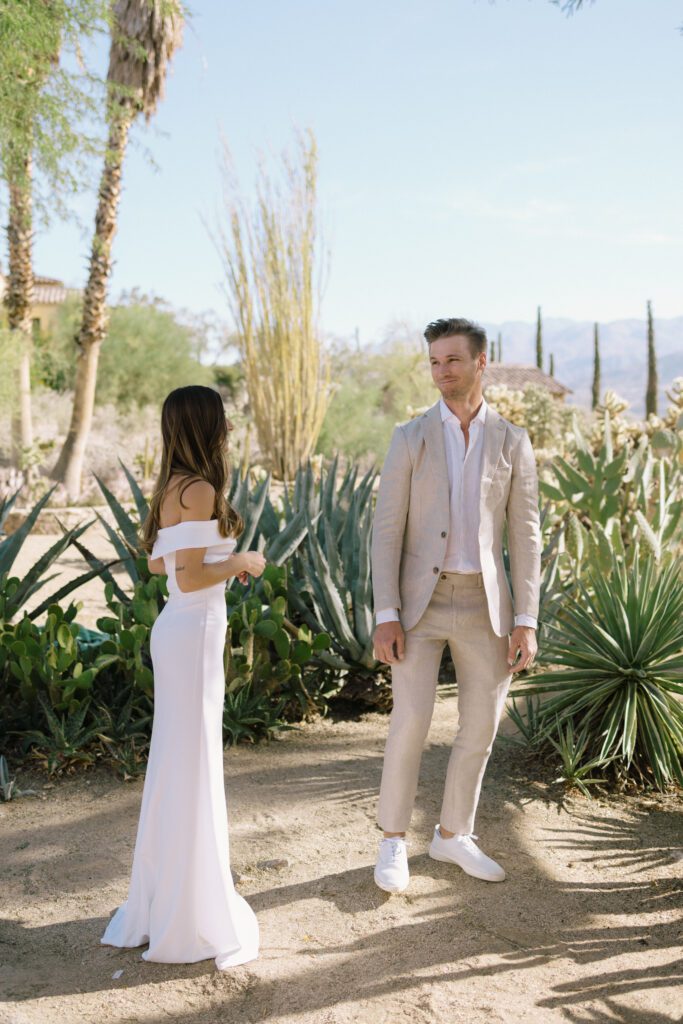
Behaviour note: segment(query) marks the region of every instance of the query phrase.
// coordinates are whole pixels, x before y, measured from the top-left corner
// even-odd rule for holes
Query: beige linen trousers
[[[541,549],[536,465],[527,431],[505,420],[489,406],[484,424],[479,539],[481,574],[443,573],[442,568],[450,525],[450,491],[439,401],[426,412],[395,429],[381,473],[373,524],[371,559],[374,609],[397,607],[406,638],[404,659],[391,665],[393,701],[377,813],[378,825],[386,832],[404,832],[409,826],[417,786],[421,756],[433,712],[439,667],[444,646],[448,642],[457,674],[459,722],[448,766],[440,822],[449,832],[472,834],[481,785],[512,676],[507,661],[508,638],[516,613],[538,617]],[[512,585],[512,594],[502,560],[503,533],[506,523]]]

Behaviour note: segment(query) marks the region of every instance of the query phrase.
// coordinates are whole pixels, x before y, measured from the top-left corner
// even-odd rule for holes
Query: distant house
[[[535,366],[492,362],[488,364],[484,372],[482,383],[484,394],[490,386],[504,386],[509,389],[523,391],[529,385],[546,388],[557,401],[564,401],[566,395],[573,393],[571,389],[562,384],[553,377]]]
[[[53,323],[58,307],[65,302],[68,297],[79,294],[79,290],[67,288],[61,280],[34,275],[34,300],[31,309],[32,328],[34,335],[48,332]],[[7,287],[7,277],[0,269],[0,303],[3,303]],[[3,310],[0,314],[2,321],[6,321],[6,314]]]

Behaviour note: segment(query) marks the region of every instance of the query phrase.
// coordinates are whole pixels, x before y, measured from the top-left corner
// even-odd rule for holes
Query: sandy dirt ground
[[[268,746],[232,748],[224,755],[231,832],[231,858],[239,889],[255,909],[261,926],[262,954],[253,964],[218,973],[212,959],[193,965],[148,964],[139,957],[143,949],[119,950],[98,942],[111,913],[126,896],[143,782],[120,783],[105,767],[50,782],[36,772],[20,772],[19,785],[37,787],[39,795],[0,805],[0,1023],[5,1024],[209,1024],[271,1021],[277,1024],[468,1024],[580,1022],[667,1022],[679,1020],[683,1003],[680,913],[683,863],[680,805],[674,798],[561,799],[561,787],[535,780],[520,750],[500,737],[486,776],[476,827],[482,847],[505,866],[509,877],[501,884],[484,883],[427,856],[426,850],[438,812],[457,710],[454,694],[443,687],[425,753],[410,842],[411,885],[404,894],[389,896],[375,887],[372,874],[378,836],[374,819],[387,717],[373,714],[354,722],[319,721],[285,734]],[[91,625],[99,613],[97,589],[90,589],[81,621]],[[37,537],[25,554],[27,565],[49,539]],[[261,866],[273,858],[287,861],[279,869]]]
[[[41,793],[0,806],[0,857],[3,895],[0,928],[0,1020],[5,1024],[119,1024],[289,1022],[304,1024],[451,1024],[455,1022],[667,1022],[680,1019],[681,997],[681,831],[676,802],[666,799],[572,800],[562,808],[550,796],[557,788],[529,781],[518,750],[499,738],[487,775],[476,826],[482,845],[506,867],[508,879],[489,885],[425,855],[438,810],[451,737],[457,720],[455,700],[446,687],[438,703],[423,766],[410,847],[411,886],[404,894],[389,896],[375,887],[371,873],[378,839],[373,819],[387,718],[373,714],[355,722],[309,724],[264,747],[229,749],[224,756],[234,870],[241,876],[237,887],[258,913],[262,942],[261,959],[228,972],[217,972],[211,959],[194,965],[154,965],[141,960],[142,949],[120,950],[98,944],[110,914],[126,895],[143,781],[120,783],[104,768],[45,785],[45,776],[21,776]],[[288,864],[275,870],[258,864],[281,858]]]

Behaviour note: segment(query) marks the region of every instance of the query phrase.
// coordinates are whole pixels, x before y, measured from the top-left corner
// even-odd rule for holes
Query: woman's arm
[[[196,591],[225,581],[232,576],[240,575],[245,569],[244,557],[246,553],[232,555],[225,559],[217,562],[205,564],[203,559],[206,548],[194,548],[176,551],[176,579],[179,589],[184,593]]]
[[[166,571],[163,556],[152,560],[148,555],[147,561],[149,572],[153,574],[165,574]]]
[[[205,564],[204,557],[207,547],[182,549],[176,551],[175,564],[176,581],[181,592],[186,593],[196,591],[226,581],[229,577],[239,575],[247,571],[255,575],[260,575],[266,562],[258,552],[245,552],[232,555],[222,561]],[[214,509],[215,495],[214,489],[208,482],[200,480],[189,485],[184,492],[186,503],[181,520],[202,521],[210,519]]]

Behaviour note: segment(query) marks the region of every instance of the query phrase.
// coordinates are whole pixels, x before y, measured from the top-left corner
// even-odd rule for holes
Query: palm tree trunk
[[[16,335],[20,356],[18,375],[18,409],[13,420],[13,458],[18,466],[22,468],[25,451],[33,446],[33,434],[30,375],[32,346],[32,328],[31,309],[33,302],[34,283],[32,261],[32,161],[29,153],[21,162],[21,174],[16,180],[9,183],[9,211],[7,231],[9,255],[8,289],[5,299],[8,312],[8,326]],[[27,480],[30,472],[26,468],[25,475]]]
[[[76,343],[78,350],[74,400],[70,425],[65,442],[52,472],[52,477],[64,483],[70,499],[76,500],[81,492],[84,457],[92,423],[100,346],[106,334],[107,322],[107,296],[112,263],[111,252],[117,225],[117,214],[121,191],[122,168],[132,116],[123,103],[115,106],[111,114],[107,155],[100,183],[88,278],[84,294],[82,320]]]

